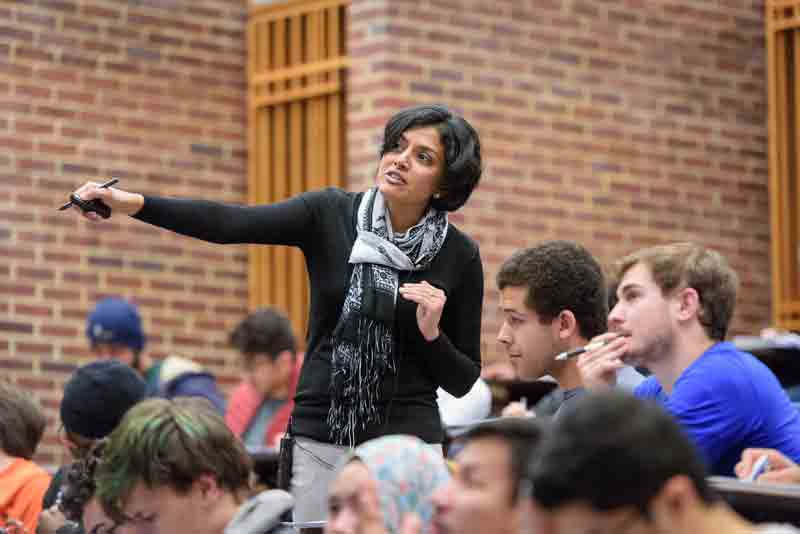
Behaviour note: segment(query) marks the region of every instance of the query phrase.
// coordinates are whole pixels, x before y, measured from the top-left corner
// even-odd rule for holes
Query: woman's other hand
[[[402,285],[399,289],[400,294],[408,300],[417,303],[417,310],[416,314],[418,326],[423,337],[430,342],[438,338],[440,333],[439,328],[439,324],[445,303],[447,298],[444,291],[424,281],[417,283],[407,283]]]
[[[132,215],[139,211],[144,205],[144,198],[141,194],[128,192],[123,190],[112,187],[104,188],[98,187],[102,184],[95,182],[87,182],[75,191],[75,194],[84,200],[89,201],[97,198],[110,207],[112,211],[112,217],[114,213],[121,213],[127,215]],[[74,205],[73,209],[88,219],[94,221],[102,219],[98,214],[92,212],[84,213],[78,206]]]

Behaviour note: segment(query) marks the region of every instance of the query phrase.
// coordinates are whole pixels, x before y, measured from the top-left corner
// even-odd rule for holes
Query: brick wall
[[[769,238],[763,2],[748,0],[701,2],[694,0],[551,0],[521,1],[442,0],[375,2],[354,0],[351,11],[350,52],[355,62],[350,79],[349,125],[350,167],[354,187],[367,187],[373,176],[382,124],[400,105],[441,101],[462,112],[481,132],[487,171],[476,193],[453,219],[480,242],[485,267],[487,296],[484,306],[483,353],[485,362],[501,356],[495,337],[499,324],[494,276],[501,262],[514,250],[548,238],[578,239],[606,263],[637,248],[663,242],[694,240],[717,248],[729,257],[743,279],[734,330],[752,332],[769,321]]]
[[[113,0],[41,0],[0,3],[0,366],[3,375],[34,391],[54,421],[64,380],[75,364],[89,361],[83,328],[86,314],[101,296],[118,293],[138,301],[150,339],[149,352],[156,357],[176,352],[193,357],[220,373],[233,355],[225,346],[227,333],[247,311],[246,248],[214,246],[170,234],[124,218],[90,225],[72,213],[55,211],[70,192],[89,177],[120,177],[120,186],[142,192],[209,197],[241,203],[246,197],[245,39],[246,2],[229,0],[120,2]],[[57,461],[60,450],[51,424],[40,454],[43,461]],[[221,378],[228,385],[236,374],[232,364]]]
[[[580,240],[606,262],[639,246],[688,238],[718,247],[730,257],[744,280],[735,327],[746,332],[766,323],[769,312],[768,228],[762,1],[537,0],[533,1],[431,0],[353,0],[348,44],[354,63],[349,78],[348,137],[351,189],[365,188],[371,181],[382,124],[400,105],[444,101],[464,114],[481,131],[486,162],[485,179],[469,204],[452,219],[480,242],[486,271],[484,356],[487,361],[500,356],[494,337],[499,322],[493,278],[500,262],[517,248],[554,236]],[[121,293],[139,302],[155,357],[177,352],[207,363],[229,386],[235,378],[234,354],[225,347],[226,334],[247,310],[246,248],[208,245],[122,219],[92,225],[55,209],[86,176],[121,177],[121,186],[143,192],[206,197],[235,202],[246,200],[244,0],[30,0],[0,3],[0,368],[4,376],[35,392],[54,420],[63,382],[73,366],[89,360],[83,329],[85,315],[101,295]],[[60,460],[52,424],[40,453],[42,461]]]

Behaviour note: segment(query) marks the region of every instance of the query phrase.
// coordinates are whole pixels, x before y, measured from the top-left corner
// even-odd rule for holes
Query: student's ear
[[[212,475],[209,474],[203,475],[194,482],[192,486],[193,491],[203,504],[205,506],[210,506],[215,504],[221,497],[223,492],[221,490],[215,478]]]
[[[574,335],[578,333],[578,328],[577,321],[573,313],[569,310],[562,310],[554,320],[553,323],[554,329],[554,333],[557,339],[561,341],[565,341],[569,339]]]
[[[690,287],[687,287],[680,290],[677,295],[677,316],[679,320],[688,320],[695,316],[699,316],[701,311],[701,304],[699,295],[695,289]]]
[[[62,446],[66,448],[70,455],[76,458],[79,454],[80,449],[77,443],[70,437],[69,433],[62,428],[58,433],[58,438]]]
[[[669,532],[682,532],[685,525],[685,521],[692,509],[699,504],[700,498],[690,478],[684,475],[675,475],[668,480],[651,502],[650,507],[651,515],[658,531]]]
[[[288,350],[284,350],[279,353],[275,359],[275,362],[279,364],[280,368],[285,370],[287,369],[291,370],[294,366],[294,357],[292,352]]]

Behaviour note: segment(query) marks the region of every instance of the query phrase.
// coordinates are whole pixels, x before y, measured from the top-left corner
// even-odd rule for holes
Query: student
[[[294,404],[293,400],[303,359],[297,355],[295,338],[288,318],[274,309],[266,308],[252,313],[239,323],[230,336],[230,343],[239,352],[244,370],[243,380],[231,393],[225,415],[226,422],[233,432],[242,439],[247,447],[277,447],[281,436],[286,430]]]
[[[397,435],[383,437],[369,441],[356,448],[340,467],[328,493],[328,520],[325,527],[325,534],[399,534],[404,521],[412,514],[419,519],[420,528],[426,528],[431,519],[432,509],[430,500],[431,494],[446,483],[449,477],[445,462],[440,451],[412,436]]]
[[[607,344],[579,356],[579,364],[584,382],[599,390],[613,384],[616,370],[626,364],[644,366],[654,373],[634,391],[638,397],[657,400],[680,422],[699,449],[713,474],[730,476],[744,449],[748,447],[775,448],[794,460],[800,460],[800,417],[771,371],[752,355],[740,351],[732,344],[724,341],[733,314],[738,279],[722,255],[693,243],[678,243],[640,250],[620,260],[615,267],[618,301],[609,314],[610,332],[593,339]]]
[[[463,448],[456,458],[457,463],[452,480],[432,494],[433,513],[430,534],[527,534],[522,531],[525,509],[519,505],[520,501],[518,497],[520,480],[527,466],[528,459],[540,440],[544,428],[539,421],[515,418],[507,418],[479,424],[458,440],[463,443]]]
[[[207,400],[195,397],[180,397],[172,400],[150,398],[138,404],[129,411],[109,438],[96,474],[96,498],[102,513],[91,502],[87,508],[91,521],[87,520],[87,532],[105,532],[122,525],[152,532],[206,534],[251,534],[273,532],[279,529],[280,517],[291,508],[292,500],[288,493],[276,489],[252,497],[251,478],[251,461],[242,444],[227,427],[223,419]]]
[[[606,331],[607,303],[606,283],[600,265],[584,247],[572,241],[547,241],[530,248],[517,251],[502,264],[496,278],[504,320],[497,338],[505,349],[520,379],[534,380],[549,375],[558,382],[560,389],[557,405],[546,414],[534,409],[538,415],[559,415],[586,393],[575,357],[559,362],[556,355],[587,345],[590,339]],[[625,368],[620,372],[637,384],[643,379],[633,369]],[[524,410],[513,404],[504,410],[504,415],[524,415]]]
[[[531,531],[552,534],[583,534],[588,532],[646,534],[677,533],[708,534],[732,533],[741,534],[796,534],[800,532],[791,526],[751,524],[728,507],[710,488],[703,463],[696,450],[675,420],[656,403],[618,392],[608,392],[585,397],[575,409],[558,420],[543,439],[541,446],[533,459],[523,488],[532,495],[528,516]]]
[[[42,498],[50,482],[51,477],[46,471],[31,461],[43,434],[46,421],[38,405],[32,400],[30,395],[5,382],[0,381],[0,527],[12,529],[22,527],[30,534],[35,532],[42,507]]]
[[[198,396],[206,398],[223,414],[225,409],[224,397],[217,388],[215,378],[200,365],[190,360],[177,356],[170,356],[154,363],[145,352],[146,339],[138,309],[134,304],[120,297],[108,297],[99,301],[87,319],[86,333],[93,353],[99,359],[115,359],[131,367],[141,374],[147,384],[148,396],[157,396],[167,398],[178,396]]]
[[[80,529],[80,518],[84,501],[73,497],[81,486],[92,487],[91,481],[80,475],[84,465],[92,463],[98,443],[110,434],[131,407],[145,398],[146,385],[137,372],[124,363],[114,360],[99,360],[80,367],[74,371],[65,385],[60,406],[59,440],[72,458],[72,463],[59,469],[44,496],[42,515],[38,534],[51,534],[69,521],[77,523]],[[75,473],[71,478],[68,473]]]

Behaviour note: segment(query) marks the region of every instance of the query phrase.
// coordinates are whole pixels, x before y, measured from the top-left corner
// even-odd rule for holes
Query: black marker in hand
[[[67,209],[76,204],[84,213],[89,212],[94,212],[103,218],[109,218],[111,214],[111,208],[100,200],[98,199],[94,199],[90,201],[86,201],[82,199],[73,192],[70,196],[70,201],[59,208],[59,212]],[[108,188],[119,182],[119,179],[114,178],[100,185],[99,188]]]

